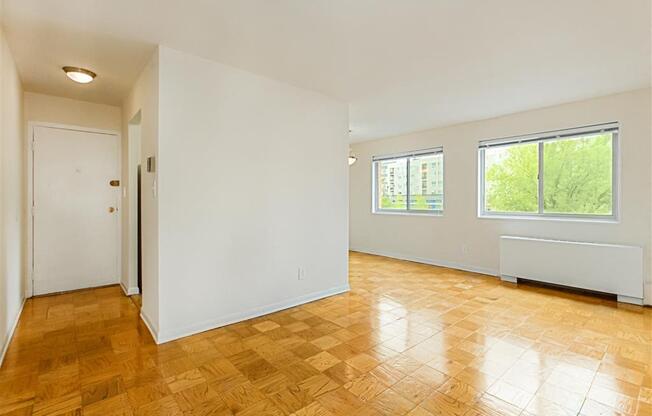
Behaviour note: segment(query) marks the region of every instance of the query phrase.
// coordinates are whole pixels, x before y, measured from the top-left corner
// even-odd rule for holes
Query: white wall
[[[24,98],[25,120],[30,121],[44,122],[107,130],[120,131],[121,127],[121,111],[120,107],[94,103],[48,95],[30,92],[24,92]]]
[[[26,219],[25,204],[25,151],[23,138],[22,97],[22,87],[11,52],[7,44],[3,33],[0,28],[0,364],[11,335],[18,318],[25,296],[25,224]]]
[[[160,48],[159,157],[159,263],[160,319],[159,341],[164,341],[335,293],[348,290],[347,239],[348,196],[347,137],[348,123],[347,106],[320,95],[217,63],[165,48]],[[297,277],[298,266],[306,269],[306,278],[300,281]]]
[[[158,214],[158,202],[152,191],[158,173],[148,173],[144,167],[147,156],[158,156],[158,139],[159,117],[158,99],[159,83],[159,58],[157,50],[152,56],[140,75],[130,93],[123,103],[122,112],[122,160],[126,162],[133,158],[129,151],[134,132],[138,132],[141,145],[140,158],[142,167],[142,190],[141,195],[143,251],[142,253],[143,287],[141,315],[153,332],[158,332],[159,324],[159,297],[158,274],[159,265],[158,248],[159,243]],[[137,276],[135,272],[135,262],[133,246],[138,243],[133,232],[137,224],[133,212],[132,193],[129,187],[130,179],[133,184],[135,163],[122,163],[122,177],[121,182],[127,189],[123,192],[122,233],[122,286],[127,290],[132,290],[137,287]],[[130,129],[129,124],[140,113],[140,129]]]
[[[350,196],[350,249],[495,274],[499,273],[499,236],[504,234],[569,240],[628,244],[642,246],[645,251],[645,272],[649,279],[651,271],[650,265],[652,196],[651,175],[651,115],[650,90],[646,89],[496,118],[431,130],[385,139],[359,143],[351,146],[359,161],[351,169]],[[483,219],[477,218],[477,145],[480,140],[586,125],[620,120],[621,192],[621,219],[617,224],[539,220]],[[445,174],[445,211],[442,217],[430,217],[372,214],[371,156],[426,148],[444,146]],[[652,302],[652,284],[648,283],[646,298],[648,303]]]

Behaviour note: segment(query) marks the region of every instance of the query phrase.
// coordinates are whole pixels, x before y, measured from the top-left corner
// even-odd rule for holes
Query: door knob
[[[109,207],[108,209],[109,213],[113,213],[114,212],[118,210],[114,207]]]

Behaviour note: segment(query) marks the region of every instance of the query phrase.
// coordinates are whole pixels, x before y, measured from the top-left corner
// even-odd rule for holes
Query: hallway
[[[652,310],[620,305],[612,301],[538,288],[509,286],[485,276],[351,252],[350,261],[351,292],[157,346],[140,319],[136,305],[116,286],[28,299],[0,374],[0,415],[290,415],[470,415],[585,415],[608,414],[645,415],[652,409]]]

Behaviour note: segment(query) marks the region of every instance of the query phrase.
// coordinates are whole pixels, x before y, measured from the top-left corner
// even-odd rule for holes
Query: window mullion
[[[406,159],[407,172],[406,179],[406,199],[407,197],[406,204],[406,210],[409,211],[410,209],[410,159],[408,156]]]
[[[543,156],[544,148],[544,142],[540,141],[538,145],[538,210],[539,214],[544,214],[544,179],[543,175],[544,171],[544,154]]]
[[[486,153],[483,147],[480,151],[479,173],[480,187],[480,199],[478,202],[480,208],[479,211],[482,214],[486,213],[486,202],[485,204],[486,199],[485,192],[486,192],[485,185],[485,153]]]
[[[372,171],[373,179],[372,177],[373,189],[373,196],[372,194],[373,201],[372,201],[374,208],[373,212],[377,212],[380,208],[380,200],[381,196],[380,189],[379,166],[379,162],[372,162]]]
[[[615,218],[619,217],[620,213],[619,183],[620,172],[619,151],[619,138],[618,140],[619,133],[618,131],[611,133],[612,147],[612,161],[611,159],[612,167],[611,171],[612,179],[612,206],[611,213]]]

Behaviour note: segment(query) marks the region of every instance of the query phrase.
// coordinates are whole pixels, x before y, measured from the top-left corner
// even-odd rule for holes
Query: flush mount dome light
[[[92,82],[97,75],[93,72],[83,68],[68,66],[64,66],[62,69],[70,79],[78,83],[86,84]]]
[[[349,148],[348,163],[349,166],[353,165],[357,160],[357,158],[352,152],[351,148]]]
[[[353,165],[357,160],[357,156],[353,155],[351,148],[349,148],[348,163],[349,166]],[[350,129],[348,131],[350,135],[352,132],[352,130]]]

